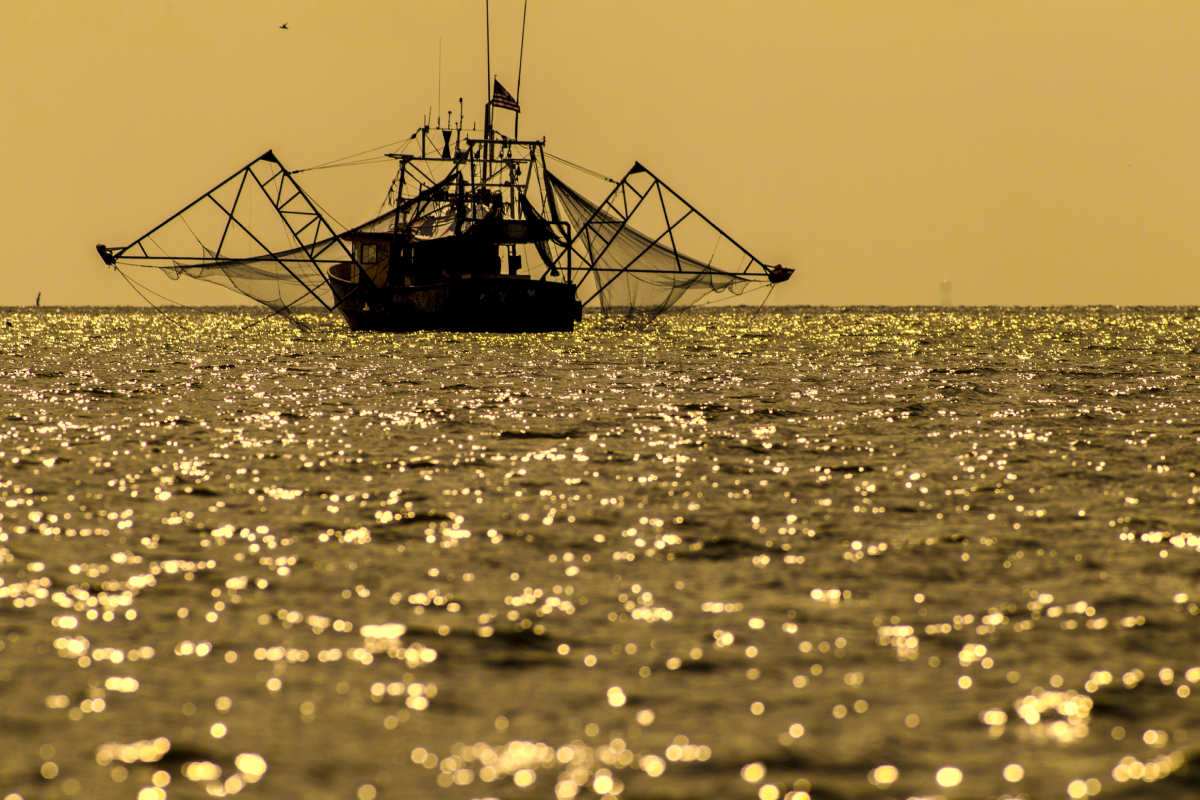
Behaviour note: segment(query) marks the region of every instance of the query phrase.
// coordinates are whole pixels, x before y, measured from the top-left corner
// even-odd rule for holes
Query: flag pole
[[[518,73],[518,79],[516,95],[516,99],[518,107],[520,94],[523,60],[524,41],[528,4],[528,0],[525,0],[522,21],[522,29]],[[519,110],[514,115],[514,139],[519,140]]]
[[[485,28],[487,40],[487,91],[485,95],[490,103],[491,91],[490,47],[490,5],[489,0],[485,0]]]
[[[484,171],[484,184],[486,184],[487,176],[490,165],[492,126],[492,108],[491,104],[492,82],[492,75],[490,67],[490,5],[489,0],[485,0],[485,29],[487,42],[486,46],[487,58],[487,89],[485,95],[485,130],[484,134],[485,144]]]

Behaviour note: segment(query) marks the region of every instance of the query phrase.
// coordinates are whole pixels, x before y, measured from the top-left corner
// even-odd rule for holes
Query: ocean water
[[[1195,309],[795,309],[685,313],[642,328],[589,316],[576,333],[559,335],[353,334],[322,318],[305,333],[247,311],[6,310],[0,321],[0,797],[21,798],[618,798],[1200,797],[1200,528],[1195,504],[1200,494],[1200,320]]]

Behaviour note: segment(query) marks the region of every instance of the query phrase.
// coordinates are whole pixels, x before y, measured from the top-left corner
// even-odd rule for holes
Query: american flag
[[[511,110],[515,112],[519,112],[520,108],[516,99],[500,84],[498,80],[495,80],[492,101],[494,107],[502,108]]]

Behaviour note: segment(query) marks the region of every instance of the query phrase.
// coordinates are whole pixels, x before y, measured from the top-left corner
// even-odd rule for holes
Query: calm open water
[[[574,335],[351,334],[329,319],[303,334],[275,319],[241,332],[258,314],[25,309],[0,314],[0,798],[547,798],[1200,797],[1200,526],[1195,502],[1200,495],[1200,320],[1195,309],[1085,309],[795,309],[681,314],[640,330],[589,318]]]

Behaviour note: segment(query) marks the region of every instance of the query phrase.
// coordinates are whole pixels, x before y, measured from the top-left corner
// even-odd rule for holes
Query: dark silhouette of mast
[[[519,108],[519,103],[523,62],[523,53],[528,1],[525,1],[522,20],[522,29],[518,73],[518,81],[516,89],[516,100]],[[513,138],[519,141],[519,111],[516,111],[514,119],[514,133]]]

